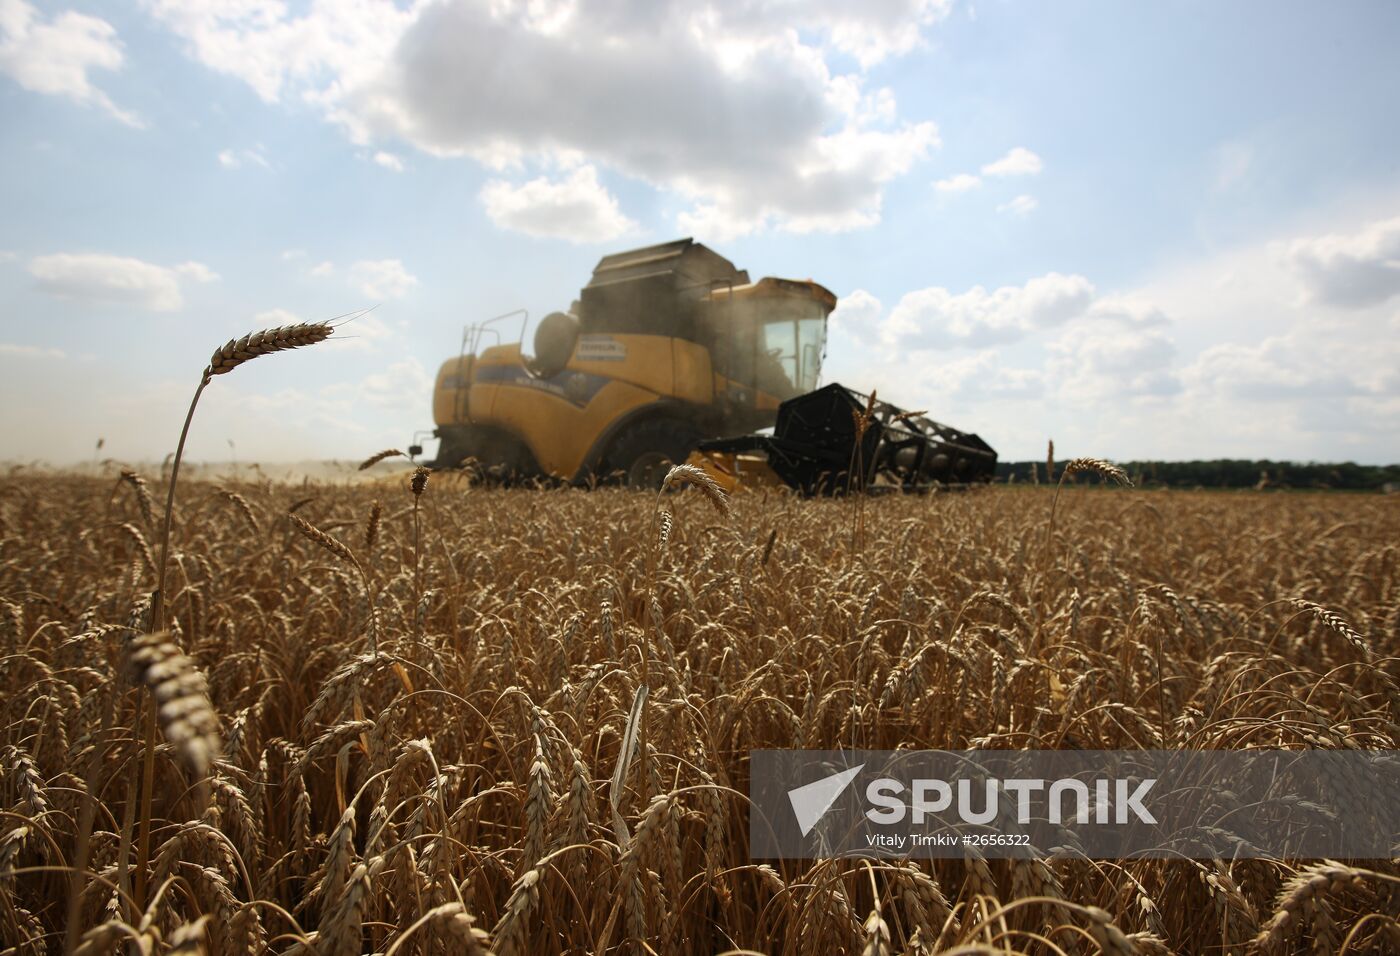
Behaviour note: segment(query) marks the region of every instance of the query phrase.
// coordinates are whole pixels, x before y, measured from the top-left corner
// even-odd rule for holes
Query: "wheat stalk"
[[[194,393],[181,430],[171,469],[162,526],[156,589],[153,596],[150,629],[158,632],[165,627],[165,594],[171,526],[179,469],[192,420],[201,395],[214,376],[225,374],[253,359],[275,352],[312,345],[323,341],[333,333],[330,323],[312,323],[276,328],[248,334],[215,350]],[[148,713],[143,735],[146,746],[143,762],[141,810],[138,838],[138,863],[135,892],[135,902],[139,909],[145,902],[145,869],[149,860],[152,794],[154,786],[154,739],[155,715]],[[81,858],[75,863],[80,871],[86,861]],[[74,936],[74,927],[69,926],[69,938]]]
[[[1059,495],[1065,479],[1079,473],[1090,472],[1099,474],[1107,480],[1125,486],[1131,487],[1132,483],[1122,469],[1105,460],[1091,457],[1074,458],[1066,463],[1056,484],[1051,506],[1047,529],[1045,554],[1048,556],[1052,547],[1056,507]]]
[[[414,543],[414,564],[413,573],[415,606],[422,601],[421,567],[421,538],[420,501],[426,489],[430,472],[425,466],[416,467],[410,479],[410,490],[413,497]]]
[[[215,375],[225,374],[253,359],[276,352],[316,344],[330,337],[335,328],[328,323],[310,323],[270,329],[248,334],[215,350],[191,401],[180,435],[173,461],[168,487],[161,542],[157,587],[152,616],[152,627],[157,630],[163,627],[164,589],[168,559],[168,548],[176,485],[186,439],[200,396]]]

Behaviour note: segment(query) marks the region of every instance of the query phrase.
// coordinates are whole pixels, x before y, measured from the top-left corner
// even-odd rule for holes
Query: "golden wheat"
[[[0,727],[0,937],[18,953],[57,950],[75,910],[70,946],[81,951],[347,953],[768,952],[1175,952],[1322,951],[1396,952],[1394,862],[1018,860],[754,861],[746,851],[748,753],[756,748],[1283,747],[1395,749],[1400,738],[1396,663],[1400,514],[1382,497],[1310,494],[1145,492],[1076,486],[1056,464],[1065,529],[1052,550],[1040,547],[1053,492],[1026,485],[930,498],[872,498],[858,555],[851,547],[849,504],[763,492],[716,497],[689,471],[674,472],[667,492],[692,483],[714,508],[618,490],[533,492],[436,481],[394,503],[382,485],[191,484],[192,507],[182,509],[169,563],[165,634],[131,634],[151,623],[151,574],[136,534],[153,541],[138,500],[114,501],[115,470],[104,481],[19,472],[0,479]],[[150,796],[151,853],[138,852],[145,797]],[[146,700],[155,701],[156,747],[144,746]],[[81,857],[91,878],[71,881],[65,868]],[[264,516],[293,512],[279,532]],[[84,807],[95,808],[84,852]]]

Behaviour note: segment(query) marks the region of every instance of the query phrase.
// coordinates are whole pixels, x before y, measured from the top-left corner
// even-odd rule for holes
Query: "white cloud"
[[[1046,390],[1046,374],[1038,369],[1005,366],[997,349],[984,349],[963,357],[940,364],[939,377],[945,379],[949,395],[975,401],[1000,399],[1022,400],[1041,396]]]
[[[830,314],[829,319],[832,329],[847,332],[857,336],[867,335],[877,330],[879,320],[883,312],[883,307],[881,301],[866,290],[856,289],[838,300],[837,308]]]
[[[66,358],[66,353],[59,349],[7,343],[0,343],[0,356],[7,356],[26,359],[37,359],[41,358],[62,359]]]
[[[885,184],[903,175],[941,144],[935,124],[923,122],[882,131],[851,126],[811,141],[809,155],[794,159],[795,165],[787,171],[776,166],[718,171],[715,178],[701,185],[686,174],[671,185],[694,200],[693,209],[677,218],[681,230],[717,241],[773,228],[794,233],[839,232],[873,226],[879,222]]]
[[[1086,313],[1094,299],[1094,288],[1084,276],[1050,273],[1030,280],[1023,286],[1002,287],[990,292],[979,285],[957,295],[942,287],[930,287],[905,294],[896,305],[882,328],[882,337],[888,346],[900,348],[947,348],[962,345],[975,347],[1014,341],[1035,330],[1057,326]]]
[[[1356,373],[1363,374],[1369,363],[1353,365],[1351,374],[1337,363],[1335,350],[1329,355],[1295,328],[1253,344],[1223,343],[1205,348],[1186,371],[1187,377],[1198,391],[1231,399],[1270,402],[1293,399],[1316,400],[1360,395],[1367,391]]]
[[[1043,397],[1058,407],[1086,408],[1103,403],[1159,400],[1177,395],[1182,389],[1177,347],[1165,328],[1113,317],[1097,308],[1097,303],[1064,321],[1050,340],[1012,349],[981,347],[963,355],[941,356],[933,364],[917,350],[888,350],[887,355],[894,366],[885,379],[892,384],[920,383],[920,392],[908,396],[918,407],[940,407],[958,401],[971,408],[981,408],[988,403]],[[1013,416],[1022,414],[1012,406],[1007,406]]]
[[[394,154],[386,151],[378,151],[373,154],[372,159],[376,164],[393,172],[400,173],[404,171],[405,167],[401,158]]]
[[[978,188],[981,184],[981,178],[972,174],[962,173],[934,182],[934,188],[941,193],[959,193]]]
[[[254,165],[267,169],[271,169],[271,165],[265,155],[264,149],[260,144],[251,148],[237,149],[227,149],[220,151],[217,157],[219,164],[227,169],[238,169],[245,166]]]
[[[1047,391],[1047,375],[1039,369],[1016,367],[1008,367],[997,365],[989,377],[976,383],[977,391],[994,399],[1003,399],[1020,401],[1041,396]]]
[[[997,211],[1022,216],[1027,215],[1039,207],[1038,200],[1029,195],[1022,194],[1006,203],[998,205]]]
[[[1181,391],[1181,384],[1174,366],[1178,352],[1174,342],[1163,329],[1100,321],[1073,324],[1047,345],[1047,374],[1061,400],[1082,404],[1125,400],[1140,396],[1167,396]]]
[[[182,276],[201,283],[206,283],[218,280],[220,276],[205,265],[194,261],[189,261],[175,266],[173,270]]]
[[[105,20],[71,11],[55,14],[46,21],[40,19],[34,6],[24,0],[0,0],[0,70],[29,91],[66,97],[78,103],[96,106],[127,125],[138,128],[144,125],[138,116],[116,106],[106,93],[91,84],[88,74],[93,69],[118,70],[123,64],[122,46],[115,29]]]
[[[565,178],[557,181],[541,177],[516,186],[499,179],[488,181],[481,191],[481,198],[488,217],[499,227],[537,237],[566,239],[575,243],[591,243],[611,240],[638,230],[637,223],[623,215],[616,200],[598,180],[596,169],[589,164],[577,168]]]
[[[433,380],[417,359],[410,358],[392,364],[384,371],[368,375],[356,390],[357,396],[379,407],[407,412],[416,412],[422,408],[425,397],[431,394]]]
[[[1097,298],[1086,314],[1091,317],[1115,320],[1126,325],[1139,327],[1162,326],[1170,323],[1167,315],[1159,305],[1139,294],[1110,295]]]
[[[319,278],[324,278],[332,276],[335,271],[334,264],[330,261],[324,261],[308,270],[308,276]]]
[[[350,281],[368,297],[378,300],[403,297],[418,284],[418,279],[407,272],[401,260],[397,259],[384,259],[382,260],[363,260],[355,262],[350,268]]]
[[[424,402],[431,391],[431,374],[409,362],[406,370],[350,353],[320,355],[330,342],[309,352],[305,363],[270,364],[257,375],[223,377],[214,395],[204,399],[186,451],[186,462],[229,461],[228,439],[234,442],[241,463],[261,462],[273,474],[272,461],[341,461],[342,467],[316,465],[312,476],[341,477],[354,473],[355,463],[374,450],[407,442],[412,424],[422,419]],[[43,457],[62,462],[91,462],[93,440],[105,436],[105,452],[130,461],[160,462],[189,404],[188,388],[179,378],[153,374],[149,362],[82,360],[73,353],[66,362],[44,357],[10,357],[0,353],[0,400],[7,413],[0,416],[0,444],[13,458]],[[228,336],[248,330],[247,316],[224,329]],[[370,398],[361,390],[366,372],[373,373]],[[102,403],[88,400],[91,395],[104,395]],[[352,331],[358,323],[350,322],[342,331]]]
[[[1284,263],[1302,283],[1310,301],[1347,308],[1357,308],[1379,304],[1400,293],[1400,217],[1372,222],[1353,232],[1328,234],[1296,240],[1278,247]]]
[[[135,306],[156,311],[176,311],[183,305],[179,279],[182,274],[189,275],[192,268],[198,272],[192,277],[201,282],[217,276],[198,263],[189,263],[173,268],[163,267],[134,258],[92,253],[71,254],[61,253],[37,257],[29,262],[29,271],[38,281],[39,288],[47,293],[61,298],[98,303]]]
[[[253,320],[258,327],[276,327],[300,324],[303,320],[296,314],[288,310],[280,308],[275,308],[256,313]]]
[[[885,59],[909,53],[921,45],[921,29],[946,17],[953,5],[952,0],[868,0],[864,3],[854,4],[839,0],[805,0],[805,2],[769,4],[766,11],[768,28],[781,28],[785,25],[804,27],[822,32],[833,48],[856,58],[862,67],[869,67]]]
[[[1037,154],[1023,147],[1015,147],[1000,159],[985,165],[981,169],[982,175],[996,177],[1035,175],[1042,171],[1043,162]]]
[[[392,0],[364,0],[348,3],[313,3],[303,15],[292,14],[289,5],[275,0],[144,0],[143,6],[183,40],[188,54],[212,70],[244,81],[267,103],[279,102],[290,87],[321,101],[331,101],[380,71],[408,25],[418,16],[416,10],[398,10]]]
[[[282,252],[280,258],[284,261],[292,261],[306,257],[306,251],[302,249],[287,249]]]
[[[297,93],[363,145],[395,139],[436,155],[466,155],[498,170],[525,164],[548,169],[568,154],[677,194],[690,203],[681,220],[731,235],[770,228],[801,232],[855,229],[879,221],[884,185],[905,173],[939,144],[934,124],[901,120],[889,90],[865,90],[865,68],[918,47],[924,29],[947,13],[949,0],[893,0],[857,5],[835,2],[724,2],[699,7],[676,0],[643,4],[588,0],[553,5],[506,0],[490,3],[418,3],[401,9],[388,0],[359,0],[351,5],[314,4],[303,13],[274,2],[218,3],[211,0],[145,0],[154,15],[184,39],[189,54],[219,72],[239,77],[270,103]],[[507,67],[513,82],[497,81]]]
[[[368,311],[361,311],[347,321],[338,322],[337,334],[326,344],[353,351],[378,352],[395,335],[391,327],[376,315]]]
[[[1001,289],[917,289],[882,310],[870,292],[843,297],[849,314],[835,313],[826,378],[880,391],[882,397],[982,435],[1006,458],[1021,459],[1041,453],[1050,435],[1064,453],[1129,458],[1255,457],[1379,461],[1400,456],[1400,299],[1379,300],[1374,277],[1362,269],[1360,290],[1330,286],[1328,301],[1291,294],[1289,278],[1296,278],[1292,244],[1263,242],[1215,252],[1135,287],[1100,295],[1084,276],[1050,274]],[[1381,214],[1377,223],[1336,221],[1311,233],[1328,241],[1298,247],[1318,260],[1381,261],[1389,218]]]

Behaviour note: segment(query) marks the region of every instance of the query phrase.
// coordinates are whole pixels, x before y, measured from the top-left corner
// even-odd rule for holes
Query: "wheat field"
[[[455,475],[402,474],[357,484],[183,483],[174,508],[163,632],[148,635],[165,475],[94,478],[14,471],[0,482],[0,653],[3,657],[0,925],[6,952],[414,953],[1393,952],[1400,946],[1400,869],[1393,862],[888,860],[767,863],[747,857],[747,751],[767,747],[839,748],[1394,748],[1400,736],[1395,649],[1400,623],[1400,509],[1379,495],[1155,492],[1065,485],[1051,514],[1051,488],[1009,487],[923,497],[807,501],[768,491],[712,501],[691,485],[669,493],[475,488]]]

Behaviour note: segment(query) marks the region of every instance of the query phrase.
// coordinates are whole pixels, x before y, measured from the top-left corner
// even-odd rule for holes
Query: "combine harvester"
[[[549,313],[536,327],[533,358],[522,353],[527,314],[522,310],[466,327],[458,354],[439,368],[433,399],[438,468],[472,467],[503,482],[542,479],[585,485],[616,477],[631,487],[657,487],[671,464],[691,460],[732,490],[748,483],[783,483],[807,495],[882,489],[912,491],[991,480],[997,455],[983,440],[835,384],[817,388],[826,340],[826,324],[837,298],[814,281],[771,278],[750,281],[748,274],[705,246],[686,239],[603,257],[569,312]],[[501,342],[501,325],[519,319],[519,341]]]

